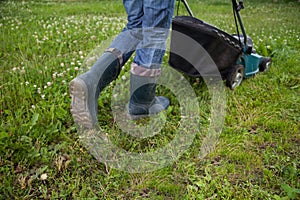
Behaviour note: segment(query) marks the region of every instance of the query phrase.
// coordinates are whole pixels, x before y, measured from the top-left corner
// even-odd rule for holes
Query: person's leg
[[[142,19],[144,14],[143,9],[143,0],[123,0],[123,4],[127,14],[127,22],[126,26],[123,30],[114,40],[110,46],[110,48],[114,48],[119,50],[122,54],[123,62],[120,64],[124,65],[136,49],[137,45],[139,44],[142,39]]]
[[[72,98],[71,107],[71,112],[76,123],[86,128],[93,128],[97,120],[98,98],[101,91],[112,81],[118,76],[122,66],[124,65],[135,49],[141,38],[141,33],[140,29],[142,25],[141,18],[143,16],[142,1],[140,0],[123,0],[124,6],[128,15],[128,22],[126,27],[115,39],[110,46],[100,57],[90,70],[74,79],[70,83],[70,93]]]
[[[144,13],[142,27],[143,40],[138,44],[135,57],[131,67],[131,95],[128,110],[128,116],[133,119],[138,119],[149,115],[158,113],[168,107],[170,101],[165,97],[155,97],[156,83],[161,71],[161,64],[163,56],[165,52],[166,44],[174,8],[174,0],[167,1],[163,0],[150,0],[144,2]]]
[[[144,12],[142,25],[142,29],[143,39],[137,47],[136,54],[134,61],[137,65],[142,66],[146,68],[159,68],[162,61],[162,58],[164,54],[166,46],[166,41],[168,36],[172,18],[173,14],[175,1],[171,0],[166,1],[164,0],[148,0],[144,2]]]

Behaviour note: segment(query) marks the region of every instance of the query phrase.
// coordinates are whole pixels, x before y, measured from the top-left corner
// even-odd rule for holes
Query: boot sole
[[[155,97],[155,98],[158,103],[156,103],[160,105],[157,105],[161,107],[157,112],[153,112],[145,114],[130,114],[129,109],[129,105],[127,105],[127,118],[131,120],[137,120],[147,117],[151,117],[157,115],[162,112],[167,111],[165,110],[169,107],[170,103],[168,99],[164,97],[158,96],[159,97]],[[163,104],[159,103],[160,102],[159,99],[163,99],[162,98],[167,100],[165,104]]]
[[[159,111],[161,112],[153,113],[146,114],[134,115],[127,112],[126,114],[128,119],[131,120],[137,120],[142,119],[148,117],[152,117],[158,115],[160,113],[165,111],[167,109],[162,109],[164,110]]]
[[[78,78],[76,78],[71,81],[69,86],[70,94],[72,99],[71,104],[71,108],[70,110],[74,120],[77,124],[90,129],[94,127],[95,121],[94,123],[90,110],[89,112],[88,103],[88,89],[84,81]]]
[[[156,114],[150,114],[138,115],[134,115],[127,113],[127,118],[131,120],[137,120],[142,119],[148,117],[150,117]]]
[[[164,110],[162,111],[161,111],[158,113],[145,114],[139,115],[134,115],[127,113],[127,118],[130,120],[137,120],[142,119],[148,117],[152,117],[157,115],[160,114],[160,113],[166,111]]]

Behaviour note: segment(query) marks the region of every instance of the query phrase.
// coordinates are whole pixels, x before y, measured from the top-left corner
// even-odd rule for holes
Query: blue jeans
[[[156,69],[160,67],[166,46],[166,41],[168,36],[174,9],[175,0],[123,0],[123,3],[128,16],[128,23],[121,33],[115,38],[110,47],[117,49],[122,53],[123,61],[122,66],[127,61],[134,51],[137,51],[134,59],[134,63],[140,66],[150,69]]]

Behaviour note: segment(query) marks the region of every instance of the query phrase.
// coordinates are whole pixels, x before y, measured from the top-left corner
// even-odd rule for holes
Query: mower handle
[[[186,8],[191,17],[194,17],[193,13],[188,4],[186,0],[181,0]]]
[[[239,3],[237,4],[236,0],[233,0],[232,2],[237,12],[238,12],[243,9],[244,9],[244,7],[243,0],[239,0]]]
[[[235,14],[235,16],[237,16],[238,21],[243,34],[244,39],[243,43],[244,42],[245,47],[247,47],[247,37],[246,32],[244,28],[242,20],[240,14],[239,15],[240,10],[244,9],[244,7],[243,0],[239,0],[239,2],[238,4],[236,0],[232,0],[233,9]]]
[[[238,19],[239,24],[243,34],[244,42],[243,40],[244,46],[245,47],[247,48],[247,37],[246,32],[244,28],[240,14],[239,15],[240,10],[244,9],[244,7],[243,0],[239,0],[239,2],[238,4],[236,0],[232,0],[232,4],[234,12],[235,17],[239,18]],[[187,10],[191,17],[195,17],[194,16],[186,0],[178,0],[182,2]]]

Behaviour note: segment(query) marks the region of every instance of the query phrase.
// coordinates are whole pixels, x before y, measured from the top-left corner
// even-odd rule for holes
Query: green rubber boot
[[[166,109],[169,105],[170,104],[169,99],[163,96],[156,96],[156,84],[158,77],[148,77],[131,74],[130,81],[130,100],[128,106],[128,111],[127,116],[131,119],[135,120],[154,115]]]
[[[72,99],[71,104],[71,112],[75,122],[82,127],[90,129],[94,127],[97,121],[98,99],[100,92],[111,82],[116,79],[120,72],[121,67],[118,59],[113,53],[109,52],[105,52],[97,61],[90,70],[72,80],[69,85],[70,93]]]

